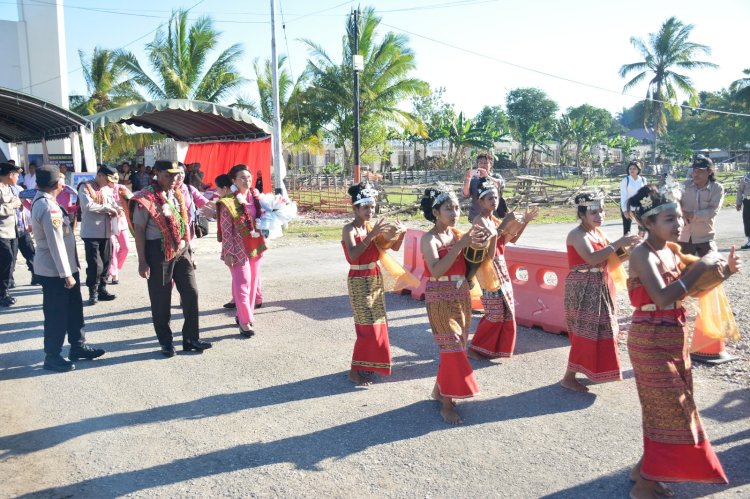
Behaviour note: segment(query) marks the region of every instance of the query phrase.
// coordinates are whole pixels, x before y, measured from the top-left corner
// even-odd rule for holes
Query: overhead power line
[[[672,104],[672,102],[657,99],[640,97],[632,94],[628,94],[612,89],[558,75],[501,59],[500,58],[455,45],[402,28],[385,23],[381,21],[381,25],[385,26],[416,37],[420,38],[463,52],[523,70],[563,81],[609,93],[615,94],[632,98],[639,100],[648,100],[654,102],[659,102],[665,104]],[[679,104],[681,108],[689,110],[709,112],[733,116],[744,117],[750,117],[750,114],[738,112],[712,109],[702,107]]]

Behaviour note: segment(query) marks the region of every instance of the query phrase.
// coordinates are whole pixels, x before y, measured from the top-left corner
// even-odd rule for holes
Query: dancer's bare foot
[[[589,391],[589,389],[578,381],[575,377],[575,372],[570,371],[566,371],[566,372],[562,380],[560,381],[560,385],[565,388],[573,391],[580,392],[584,393]]]
[[[449,397],[445,397],[444,396],[440,413],[446,423],[454,425],[461,424],[464,422],[456,410],[454,402]]]
[[[363,376],[360,371],[352,369],[349,373],[348,378],[353,384],[360,386],[368,386],[372,384],[372,381]]]
[[[659,482],[647,480],[640,478],[634,485],[629,494],[632,499],[658,499],[659,496],[672,497],[676,494],[670,488]]]
[[[482,361],[486,361],[488,362],[492,360],[492,358],[484,355],[472,349],[468,349],[467,352],[467,356],[472,359]]]
[[[438,387],[436,383],[433,389],[431,396],[433,399],[442,403],[444,401],[444,397],[441,395]],[[456,406],[456,402],[451,399],[449,399],[454,407]]]

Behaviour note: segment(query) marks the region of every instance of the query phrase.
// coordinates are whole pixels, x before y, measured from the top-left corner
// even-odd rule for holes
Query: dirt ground
[[[556,385],[567,363],[568,338],[520,327],[516,354],[511,360],[473,364],[482,393],[477,398],[458,403],[466,424],[452,428],[443,423],[430,396],[439,357],[431,336],[423,303],[406,296],[387,294],[394,371],[368,389],[356,388],[345,379],[355,335],[345,281],[347,269],[339,243],[284,239],[265,254],[262,266],[264,306],[256,312],[256,337],[245,340],[238,335],[231,314],[220,306],[230,297],[230,275],[218,258],[219,247],[213,234],[197,242],[202,337],[215,345],[202,356],[180,352],[172,359],[161,358],[151,322],[145,282],[136,275],[136,259],[131,253],[118,285],[111,288],[117,300],[85,308],[88,341],[109,350],[100,360],[79,363],[72,373],[52,374],[43,370],[41,289],[24,285],[16,290],[19,304],[0,313],[0,496],[5,497],[524,497],[628,497],[628,471],[641,455],[640,407],[627,354],[622,356],[625,381],[592,386],[589,394],[571,393]],[[704,423],[730,480],[730,485],[675,484],[679,497],[750,497],[750,387],[698,369],[695,373],[696,398]],[[565,226],[538,226],[525,235],[527,244],[560,243]],[[173,328],[178,332],[183,321],[174,293]],[[746,315],[748,303],[732,300]],[[28,277],[19,270],[17,281],[24,284]],[[606,232],[616,235],[618,227],[610,224]],[[737,238],[734,225],[726,237]],[[736,366],[747,368],[746,357]]]

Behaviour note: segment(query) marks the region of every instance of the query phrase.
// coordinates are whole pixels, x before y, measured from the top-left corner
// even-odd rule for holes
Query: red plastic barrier
[[[569,271],[566,251],[509,245],[505,249],[505,256],[512,282],[515,301],[516,320],[519,325],[527,327],[540,327],[546,332],[559,334],[567,331],[564,306],[564,289],[565,279]]]
[[[403,242],[404,254],[404,260],[403,265],[405,269],[413,274],[416,278],[420,280],[420,285],[416,288],[408,288],[399,290],[394,291],[401,294],[411,294],[412,297],[418,300],[423,300],[425,296],[425,290],[427,279],[425,272],[424,262],[420,250],[420,244],[421,238],[425,233],[425,231],[414,229],[407,229]]]

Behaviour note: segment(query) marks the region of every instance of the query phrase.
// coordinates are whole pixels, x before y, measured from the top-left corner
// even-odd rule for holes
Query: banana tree
[[[459,115],[449,122],[444,123],[443,129],[446,137],[450,144],[455,147],[450,162],[451,165],[461,165],[465,160],[465,151],[470,147],[487,150],[492,149],[494,144],[486,129],[482,127],[477,126],[472,119],[465,118],[462,111]]]

